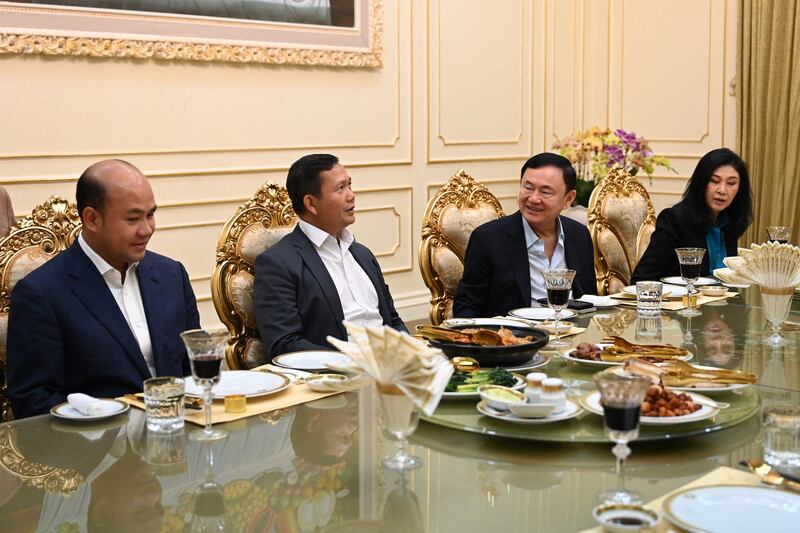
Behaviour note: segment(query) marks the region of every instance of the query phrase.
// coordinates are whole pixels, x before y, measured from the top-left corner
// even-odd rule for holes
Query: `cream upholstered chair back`
[[[431,303],[429,313],[431,322],[438,325],[444,320],[452,316],[453,299],[458,284],[463,274],[464,255],[472,231],[481,224],[502,217],[504,213],[498,200],[486,187],[478,182],[463,170],[459,170],[438,192],[428,203],[422,221],[422,238],[419,250],[419,261],[423,280],[431,292]]]
[[[594,260],[597,277],[597,286],[598,294],[609,294],[617,292],[630,283],[631,275],[639,260],[649,244],[650,238],[655,228],[655,212],[648,193],[638,180],[621,167],[614,167],[608,175],[594,190],[590,198],[588,210],[588,224],[594,248]]]
[[[230,369],[249,369],[269,361],[257,330],[253,301],[254,265],[257,256],[292,231],[297,220],[286,189],[268,181],[228,219],[223,228],[217,244],[216,263],[212,276],[212,297],[217,314],[230,333],[230,339],[226,351],[226,362]]]
[[[18,281],[68,247],[74,242],[81,229],[81,221],[75,205],[60,197],[54,195],[44,203],[34,208],[31,215],[25,217],[12,226],[8,235],[0,240],[0,421],[7,420],[12,417],[7,394],[6,365],[6,346],[11,292]]]

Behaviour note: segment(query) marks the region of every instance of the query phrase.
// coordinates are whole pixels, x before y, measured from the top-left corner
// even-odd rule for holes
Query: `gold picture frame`
[[[353,27],[226,18],[209,16],[66,6],[51,4],[0,1],[0,54],[30,54],[173,60],[214,61],[336,67],[378,68],[382,66],[382,0],[353,0]]]

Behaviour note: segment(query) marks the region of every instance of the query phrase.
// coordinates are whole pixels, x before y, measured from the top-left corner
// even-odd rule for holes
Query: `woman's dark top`
[[[631,282],[647,280],[658,280],[664,277],[680,275],[680,267],[675,249],[681,247],[695,247],[707,249],[707,233],[711,225],[710,220],[706,220],[703,215],[690,210],[683,201],[670,208],[664,209],[659,215],[656,222],[656,228],[652,235],[647,249],[633,272]],[[737,241],[740,235],[733,235],[731,231],[726,231],[724,237],[728,256],[737,255]],[[708,252],[705,254],[701,267],[701,276],[708,276],[710,272]]]

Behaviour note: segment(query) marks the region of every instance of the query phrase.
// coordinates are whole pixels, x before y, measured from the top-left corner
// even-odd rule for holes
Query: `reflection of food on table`
[[[640,360],[627,360],[624,366],[626,372],[648,377],[656,383],[660,381],[669,386],[695,388],[726,388],[733,384],[748,384],[755,383],[757,378],[754,374],[733,370],[705,367],[701,368],[682,361],[674,361],[663,363],[658,365]]]
[[[655,362],[671,360],[685,357],[689,354],[687,350],[667,344],[660,345],[652,344],[638,344],[632,343],[620,337],[612,337],[614,344],[601,347],[590,343],[581,343],[568,354],[574,358],[592,361],[617,362],[623,362],[632,358]]]

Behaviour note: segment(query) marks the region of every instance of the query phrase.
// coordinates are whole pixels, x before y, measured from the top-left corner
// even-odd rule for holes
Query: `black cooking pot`
[[[465,356],[475,358],[482,367],[506,367],[522,365],[533,359],[537,352],[549,342],[549,333],[543,329],[519,326],[511,326],[489,325],[482,326],[470,325],[453,326],[449,329],[458,330],[472,328],[499,330],[501,326],[509,330],[517,337],[532,337],[531,342],[517,345],[501,346],[483,346],[470,344],[429,340],[431,345],[442,350],[448,357]]]

